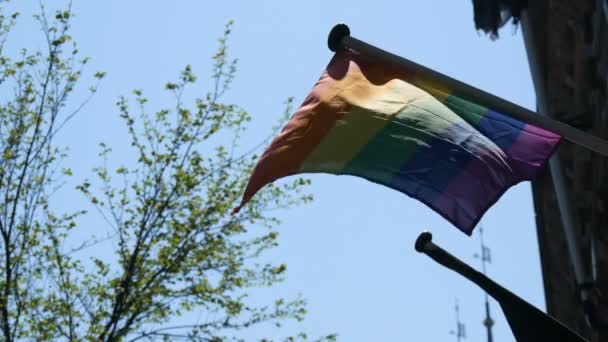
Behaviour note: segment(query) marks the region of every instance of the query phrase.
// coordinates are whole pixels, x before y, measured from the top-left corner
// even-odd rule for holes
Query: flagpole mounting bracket
[[[342,48],[342,42],[343,38],[350,36],[350,28],[345,24],[341,23],[334,26],[330,32],[328,38],[328,45],[329,49],[333,52],[337,52],[338,50]]]

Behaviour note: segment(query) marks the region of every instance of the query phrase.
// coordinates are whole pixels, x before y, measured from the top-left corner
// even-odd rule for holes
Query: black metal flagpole
[[[446,251],[432,242],[432,233],[424,232],[416,239],[415,249],[419,252],[427,255],[440,264],[458,273],[473,282],[484,290],[499,303],[512,330],[517,342],[557,341],[564,342],[585,342],[586,340],[550,316],[546,314],[495,282],[480,272],[474,269]]]
[[[374,46],[350,36],[350,28],[344,24],[337,24],[331,31],[328,37],[328,46],[331,51],[337,51],[341,49],[351,49],[363,54],[393,63],[426,76],[441,83],[467,97],[475,98],[478,103],[509,116],[525,122],[530,123],[561,135],[567,140],[608,157],[608,141],[599,138],[568,125],[545,116],[538,115],[532,111],[450,77]]]

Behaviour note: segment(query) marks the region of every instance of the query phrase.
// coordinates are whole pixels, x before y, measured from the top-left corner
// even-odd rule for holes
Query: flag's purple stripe
[[[547,159],[557,147],[561,138],[556,134],[535,126],[527,124],[511,147],[506,150],[510,165],[514,168],[515,173],[519,175],[521,180],[532,180],[543,166]]]
[[[480,207],[484,204],[485,193],[492,193],[509,186],[512,178],[511,171],[505,164],[504,154],[485,139],[476,135],[467,134],[460,125],[451,125],[445,132],[444,136],[453,137],[458,137],[462,139],[459,144],[448,140],[435,138],[427,141],[429,147],[418,151],[404,164],[387,186],[394,188],[420,200],[438,212],[457,227],[462,227],[463,231],[467,229],[472,229],[471,222],[475,221],[486,210]],[[468,184],[466,192],[461,192],[467,196],[447,204],[445,200],[438,200],[444,197],[443,193],[452,183],[454,178],[464,177]],[[466,170],[469,165],[475,166],[472,170]],[[460,189],[456,189],[459,195]]]
[[[460,228],[465,233],[470,235],[472,231],[485,211],[494,204],[501,195],[511,186],[518,182],[514,174],[502,172],[502,177],[494,177],[489,174],[487,166],[482,160],[474,160],[456,177],[452,181],[442,193],[433,200],[432,207],[446,217],[451,217],[456,226]]]
[[[543,166],[545,162],[559,144],[560,137],[553,133],[529,124],[524,124],[518,136],[509,147],[504,149],[511,172],[503,173],[506,178],[488,178],[486,174],[486,165],[478,160],[472,161],[461,174],[454,178],[440,196],[435,199],[433,206],[445,216],[454,218],[465,233],[470,234],[484,212],[497,201],[500,196],[511,186],[525,180],[532,180]],[[476,188],[482,191],[471,191]]]
[[[418,151],[405,163],[390,182],[389,186],[418,198],[429,205],[457,226],[462,228],[466,233],[470,233],[481,216],[507,188],[524,179],[530,179],[541,166],[542,162],[555,146],[558,136],[493,111],[489,110],[479,122],[477,129],[495,145],[491,145],[476,136],[470,136],[459,145],[444,139],[433,139],[427,142],[431,148]],[[463,132],[461,126],[453,125],[444,132],[446,137],[463,137]],[[478,151],[487,151],[480,155]],[[497,146],[501,151],[496,151]]]
[[[559,135],[535,126],[527,124],[502,114],[492,111],[488,111],[480,121],[478,128],[479,131],[491,140],[507,154],[509,164],[520,177],[520,179],[527,180],[532,179],[547,157],[554,149],[560,138]]]

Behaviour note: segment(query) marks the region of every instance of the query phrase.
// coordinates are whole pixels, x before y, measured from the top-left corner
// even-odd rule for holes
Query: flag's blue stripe
[[[458,145],[448,140],[437,138],[427,141],[428,148],[418,150],[414,155],[403,164],[398,172],[390,182],[390,186],[398,190],[406,192],[426,202],[434,202],[437,197],[441,195],[454,178],[463,173],[469,163],[480,156],[476,156],[474,150],[485,145],[483,139],[477,136],[461,136],[465,133],[459,126],[453,125],[446,130],[445,135],[464,140]],[[481,119],[478,124],[477,130],[503,150],[508,149],[516,140],[525,124],[494,111],[488,111]],[[509,178],[507,174],[499,175],[503,171],[509,174],[509,170],[493,170],[489,168],[495,165],[488,160],[488,175],[498,179]]]

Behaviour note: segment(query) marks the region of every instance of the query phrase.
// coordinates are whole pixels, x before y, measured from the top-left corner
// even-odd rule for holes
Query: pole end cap
[[[350,28],[345,24],[341,23],[334,26],[330,32],[328,38],[328,46],[331,51],[336,52],[340,47],[342,39],[347,36],[350,36]]]
[[[425,231],[420,234],[416,240],[415,244],[415,248],[417,252],[423,253],[425,248],[428,243],[432,241],[432,235],[429,231]]]

